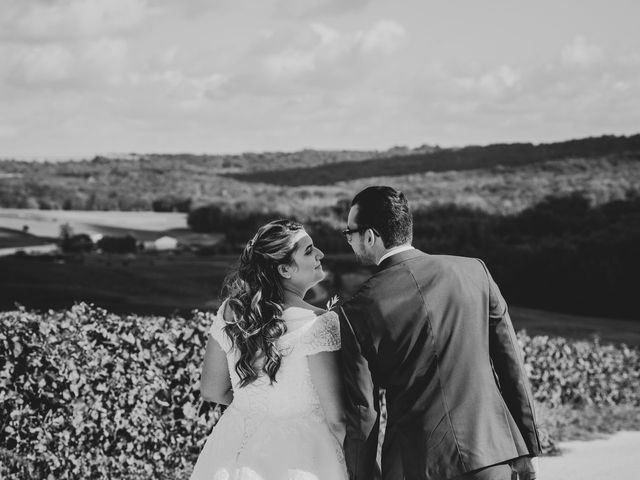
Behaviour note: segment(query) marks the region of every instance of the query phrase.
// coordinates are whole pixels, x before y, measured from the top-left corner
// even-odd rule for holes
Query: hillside
[[[398,156],[393,156],[383,159],[371,159],[357,163],[349,162],[327,165],[321,165],[309,168],[299,167],[287,169],[228,174],[228,176],[246,181],[295,186],[304,185],[329,185],[339,181],[346,181],[370,177],[405,175],[428,172],[454,171],[491,168],[500,165],[510,167],[535,164],[546,161],[576,158],[592,158],[633,153],[640,154],[640,135],[626,137],[606,136],[546,144],[534,145],[530,143],[500,144],[485,146],[471,146],[458,149],[439,149],[435,151]]]
[[[244,210],[276,211],[283,215],[311,218],[327,217],[339,199],[347,199],[365,185],[376,183],[393,185],[403,190],[414,204],[426,205],[447,202],[476,207],[491,213],[505,214],[518,212],[547,196],[582,191],[598,203],[620,198],[629,190],[637,190],[640,180],[640,135],[629,137],[602,137],[542,145],[521,144],[441,149],[426,146],[413,150],[397,148],[384,152],[321,152],[310,150],[292,153],[243,154],[234,156],[212,155],[141,155],[119,159],[98,157],[90,161],[51,163],[0,161],[0,207],[83,210],[162,211],[187,211],[195,206],[212,203]]]

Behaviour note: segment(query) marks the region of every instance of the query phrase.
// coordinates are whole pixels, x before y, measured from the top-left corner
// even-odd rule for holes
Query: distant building
[[[173,237],[167,236],[163,236],[159,238],[152,241],[145,241],[142,245],[144,250],[151,251],[161,251],[174,250],[178,248],[179,243],[177,239]]]

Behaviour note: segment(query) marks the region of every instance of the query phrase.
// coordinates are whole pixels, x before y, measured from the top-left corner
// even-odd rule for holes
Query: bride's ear
[[[291,278],[290,266],[283,264],[281,264],[277,266],[278,273],[282,276],[282,277],[287,279]]]

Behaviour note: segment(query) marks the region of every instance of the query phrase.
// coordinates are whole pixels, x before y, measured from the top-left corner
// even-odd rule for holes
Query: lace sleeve
[[[223,350],[228,353],[232,349],[233,345],[232,341],[223,329],[226,324],[224,317],[224,313],[226,305],[226,299],[219,308],[216,314],[213,318],[212,324],[209,330],[209,333],[214,340],[216,340]]]
[[[334,351],[339,350],[341,346],[340,335],[340,327],[338,315],[335,312],[331,311],[323,314],[315,318],[311,326],[302,336],[300,343],[300,351],[306,355],[310,355],[325,351]]]

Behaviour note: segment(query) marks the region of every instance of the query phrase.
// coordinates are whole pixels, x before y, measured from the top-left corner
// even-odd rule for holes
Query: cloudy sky
[[[395,145],[419,146],[426,143],[447,146],[518,141],[544,142],[592,135],[640,133],[640,1],[630,0],[259,0],[0,0],[0,157],[59,157],[121,152],[172,152],[219,153],[310,148],[335,149],[385,149]]]

